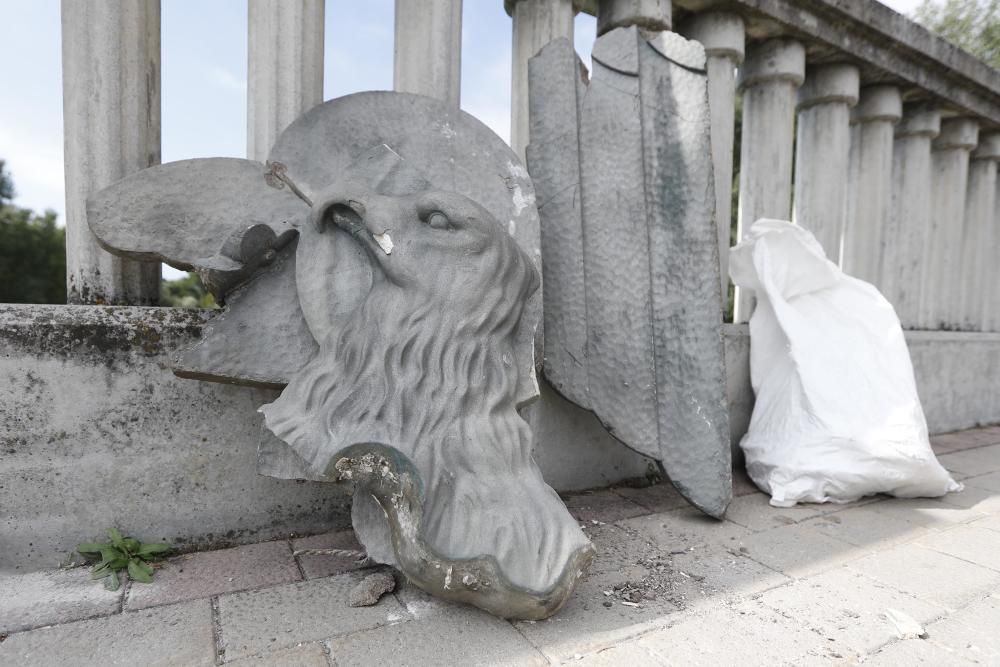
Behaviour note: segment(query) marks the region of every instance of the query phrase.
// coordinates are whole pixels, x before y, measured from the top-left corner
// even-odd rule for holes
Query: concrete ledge
[[[0,573],[51,568],[66,560],[78,543],[102,536],[111,525],[146,541],[167,541],[195,547],[264,540],[294,533],[313,533],[349,525],[348,498],[327,485],[277,480],[256,475],[255,452],[260,420],[256,407],[273,399],[275,392],[179,379],[166,366],[170,351],[199,335],[204,313],[157,308],[2,305],[0,309],[0,506]]]
[[[155,308],[1,305],[0,316],[0,572],[45,570],[67,560],[77,543],[99,537],[112,524],[147,541],[165,540],[186,548],[216,547],[340,529],[349,526],[348,498],[329,485],[272,479],[256,475],[256,442],[261,420],[256,407],[273,399],[276,392],[176,378],[168,368],[170,352],[198,337],[209,313]],[[1000,393],[993,387],[1000,371],[1000,334],[912,332],[907,335],[931,432],[943,432],[1000,421]],[[602,429],[596,419],[543,386],[542,398],[524,414],[536,431],[535,457],[549,483],[562,492],[604,486],[654,471],[653,463],[620,444]],[[748,377],[749,339],[746,325],[725,325],[731,427],[734,449],[745,430],[754,403]]]

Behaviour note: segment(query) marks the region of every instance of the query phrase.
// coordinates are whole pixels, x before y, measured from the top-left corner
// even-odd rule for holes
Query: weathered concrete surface
[[[257,405],[273,399],[276,392],[175,378],[167,368],[171,353],[196,338],[209,313],[158,309],[57,306],[5,306],[0,309],[0,505],[0,572],[25,572],[53,567],[68,556],[77,543],[100,536],[110,524],[147,540],[163,539],[202,547],[264,540],[293,533],[306,534],[346,528],[349,524],[348,499],[327,485],[276,480],[256,474]],[[989,383],[1000,373],[1000,334],[907,332],[920,394],[932,433],[1000,421],[1000,398]],[[535,458],[547,482],[560,491],[598,487],[649,474],[652,462],[626,448],[606,432],[592,414],[564,400],[542,382],[542,397],[524,413],[536,434]],[[749,338],[745,324],[724,326],[731,433],[734,445],[746,430],[753,403],[748,370]],[[296,548],[326,545],[296,543]]]
[[[279,480],[257,476],[256,443],[261,420],[255,409],[277,395],[272,391],[179,379],[169,369],[169,353],[199,336],[206,313],[182,310],[61,306],[1,306],[0,311],[0,492],[3,497],[0,525],[0,572],[48,568],[64,561],[78,542],[91,541],[111,525],[141,539],[203,546],[265,539],[295,533],[318,532],[348,525],[347,497],[326,485]]]

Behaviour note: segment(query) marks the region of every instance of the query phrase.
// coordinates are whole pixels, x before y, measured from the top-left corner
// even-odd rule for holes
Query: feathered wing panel
[[[274,259],[275,253],[294,238],[296,228],[308,212],[308,205],[263,165],[255,161],[229,158],[207,158],[173,162],[142,170],[100,191],[89,199],[87,207],[88,224],[102,246],[118,255],[139,260],[159,260],[179,269],[197,272],[217,300],[223,301],[228,292]]]
[[[731,467],[719,283],[705,59],[701,46],[672,33],[660,33],[648,40],[635,28],[620,28],[599,38],[593,49],[593,78],[586,83],[571,44],[566,39],[552,42],[530,61],[531,139],[527,156],[539,198],[545,266],[545,374],[556,389],[570,400],[595,413],[610,432],[628,446],[660,462],[667,476],[690,502],[712,516],[721,517],[731,498]]]

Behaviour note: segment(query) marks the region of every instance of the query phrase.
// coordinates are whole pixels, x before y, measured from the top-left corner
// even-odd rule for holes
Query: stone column
[[[505,7],[512,20],[512,40],[511,145],[514,150],[523,160],[525,156],[525,149],[529,142],[528,65],[528,60],[550,42],[559,38],[567,38],[572,45],[574,32],[574,12],[572,0],[505,0]]]
[[[996,185],[994,216],[990,228],[991,243],[987,249],[986,274],[984,278],[993,286],[1000,284],[1000,235],[1000,177]],[[1000,332],[1000,291],[994,288],[984,293],[983,316],[984,326],[982,331],[991,332]]]
[[[762,217],[790,220],[795,111],[798,87],[802,84],[805,72],[805,49],[800,42],[786,38],[777,38],[749,46],[746,59],[739,73],[739,86],[742,91],[742,132],[738,234],[742,239],[753,222]],[[747,321],[752,311],[752,301],[737,288],[735,322]]]
[[[462,0],[395,0],[394,87],[395,91],[419,94],[443,100],[457,108],[460,102],[462,15]]]
[[[745,32],[743,20],[739,15],[725,12],[709,12],[695,15],[681,26],[681,32],[687,37],[701,42],[705,48],[707,59],[709,101],[711,114],[712,150],[716,203],[716,214],[720,251],[721,285],[724,305],[726,303],[728,283],[728,261],[730,241],[732,181],[734,146],[735,96],[736,84],[735,73],[744,56]]]
[[[323,73],[325,0],[248,0],[248,60],[247,127],[248,141],[247,154],[250,159],[264,161],[279,134],[300,115],[323,100]]]
[[[829,64],[809,68],[804,83],[799,92],[797,139],[795,167],[794,220],[811,231],[823,247],[828,258],[835,263],[840,263],[847,200],[850,141],[850,109],[857,103],[859,87],[859,73],[856,66],[844,64]]]
[[[888,85],[877,85],[863,88],[860,93],[860,101],[854,110],[852,119],[848,198],[842,266],[846,273],[883,288],[881,268],[886,229],[891,213],[894,124],[902,117],[902,103],[899,88]]]
[[[62,0],[62,37],[66,214],[67,291],[69,303],[155,305],[159,298],[160,262],[136,262],[111,255],[100,247],[87,226],[86,197],[130,174],[160,162],[160,4],[158,0],[93,0],[86,2]]]
[[[993,133],[980,138],[978,146],[971,156],[961,249],[960,273],[962,280],[958,327],[963,330],[982,331],[988,330],[986,315],[989,296],[999,291],[991,271],[997,260],[997,243],[995,211],[996,205],[997,160],[1000,160],[1000,133]]]
[[[970,118],[953,118],[941,122],[941,132],[932,144],[931,209],[930,225],[925,247],[925,253],[928,269],[925,273],[922,294],[921,321],[923,327],[929,329],[957,329],[962,285],[960,269],[961,255],[961,240],[963,229],[970,153],[978,142],[978,123]]]
[[[895,132],[893,150],[891,213],[886,231],[881,276],[883,293],[895,308],[904,328],[919,329],[921,296],[927,265],[924,254],[931,219],[931,141],[940,132],[940,114],[937,110],[918,105],[906,107]]]
[[[616,28],[635,25],[648,30],[655,31],[671,30],[672,24],[672,0],[598,0],[597,25],[597,36],[602,35]]]

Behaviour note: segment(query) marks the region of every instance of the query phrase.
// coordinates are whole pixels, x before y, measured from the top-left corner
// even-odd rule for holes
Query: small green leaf
[[[97,555],[101,552],[99,551],[107,545],[94,543],[82,543],[77,546],[77,551],[85,555]]]
[[[116,528],[108,528],[108,534],[111,541],[112,545],[119,549],[124,549],[124,539],[120,531]]]
[[[137,540],[133,538],[125,538],[123,541],[125,549],[131,554],[135,554],[142,544]]]
[[[152,568],[149,569],[148,573],[143,567],[143,565],[148,568],[149,566],[134,558],[128,562],[128,574],[133,581],[144,583],[152,583]]]
[[[162,543],[142,543],[136,553],[136,555],[144,558],[162,555],[170,551],[172,547],[168,544]]]
[[[114,571],[105,564],[101,564],[93,567],[91,571],[92,579],[98,579],[106,577],[114,573]]]
[[[116,572],[111,572],[110,575],[104,584],[106,589],[112,591],[117,591],[120,586],[120,581],[118,576]]]

